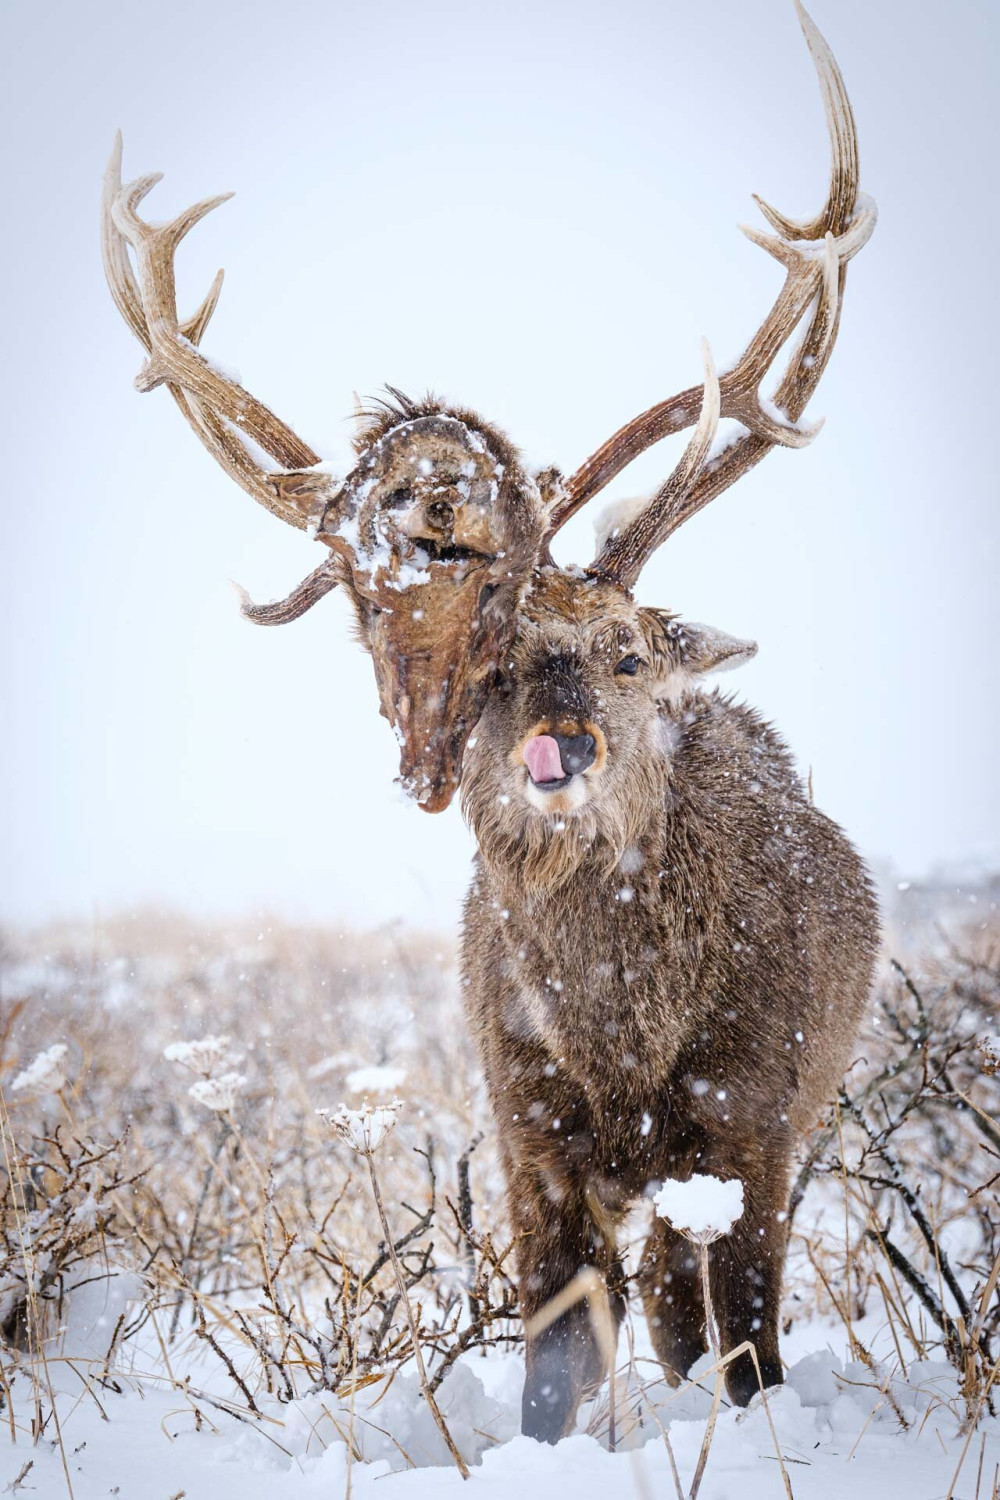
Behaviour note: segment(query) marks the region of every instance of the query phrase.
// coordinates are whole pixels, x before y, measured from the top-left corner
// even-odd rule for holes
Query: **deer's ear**
[[[731,670],[752,659],[757,653],[757,642],[736,638],[710,626],[682,621],[662,610],[644,609],[640,611],[644,630],[648,639],[655,682],[662,687],[665,696],[675,696],[693,679],[714,672]]]

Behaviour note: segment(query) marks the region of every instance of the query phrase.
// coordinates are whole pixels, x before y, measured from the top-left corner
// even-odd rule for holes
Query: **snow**
[[[388,577],[383,580],[385,586],[400,592],[429,583],[432,576],[430,569],[430,557],[424,550],[417,548],[414,561],[401,563],[394,577]]]
[[[406,1068],[387,1065],[370,1065],[355,1068],[347,1074],[346,1080],[348,1088],[353,1091],[364,1094],[382,1091],[389,1092],[396,1090],[402,1085],[406,1077]]]
[[[600,553],[609,539],[618,535],[636,518],[650,501],[651,495],[619,497],[611,500],[598,511],[594,519],[595,551]]]
[[[322,1079],[332,1073],[344,1071],[357,1064],[358,1060],[355,1053],[348,1051],[341,1051],[323,1057],[309,1068],[307,1072],[307,1078],[311,1081]]]
[[[198,1080],[188,1088],[188,1094],[200,1104],[216,1112],[228,1112],[233,1109],[247,1082],[246,1076],[235,1071],[234,1066],[243,1055],[233,1050],[229,1036],[210,1035],[198,1041],[173,1043],[164,1048],[163,1055],[165,1059],[199,1075]]]
[[[261,1419],[250,1424],[204,1403],[205,1357],[197,1354],[174,1367],[175,1386],[138,1368],[115,1370],[111,1379],[86,1384],[101,1362],[87,1363],[87,1351],[100,1345],[98,1303],[81,1299],[78,1330],[75,1293],[64,1343],[69,1355],[48,1362],[75,1500],[102,1500],[110,1494],[147,1500],[245,1500],[248,1495],[277,1500],[340,1500],[347,1492],[349,1432],[357,1453],[350,1465],[350,1493],[358,1500],[422,1500],[466,1493],[410,1372],[356,1391],[352,1420],[348,1399],[323,1392],[284,1403],[264,1399]],[[818,1324],[808,1330],[814,1345],[791,1363],[785,1387],[769,1392],[768,1403],[797,1500],[895,1500],[942,1500],[957,1473],[956,1500],[972,1500],[982,1451],[982,1500],[987,1500],[1000,1453],[1000,1422],[990,1418],[968,1443],[961,1430],[956,1375],[947,1364],[925,1360],[911,1365],[907,1377],[891,1379],[833,1348],[834,1331]],[[459,1362],[439,1388],[439,1403],[460,1450],[473,1465],[470,1492],[495,1500],[602,1500],[676,1496],[660,1424],[666,1429],[684,1494],[690,1489],[710,1405],[710,1381],[677,1393],[662,1383],[652,1389],[653,1412],[635,1401],[635,1387],[624,1362],[617,1379],[618,1451],[610,1452],[605,1438],[581,1429],[552,1448],[518,1435],[522,1363],[518,1355],[492,1354]],[[764,1412],[759,1400],[744,1412],[722,1406],[699,1496],[706,1500],[780,1500],[784,1493]],[[12,1390],[17,1442],[11,1443],[5,1414],[0,1462],[0,1494],[31,1464],[21,1492],[49,1500],[68,1494],[52,1424],[37,1444],[32,1444],[27,1381],[17,1376]],[[105,1310],[105,1348],[117,1315],[116,1303]]]
[[[188,1094],[199,1103],[214,1111],[227,1112],[232,1110],[247,1081],[244,1075],[231,1071],[220,1075],[199,1080],[188,1088]]]
[[[986,1034],[979,1038],[978,1046],[983,1062],[983,1071],[992,1075],[1000,1073],[1000,1034]]]
[[[763,414],[777,425],[789,431],[805,435],[815,436],[823,425],[822,421],[812,422],[802,417],[794,421],[790,419],[786,411],[777,405],[773,400],[759,391],[757,397],[759,407]]]
[[[60,1043],[51,1046],[36,1056],[29,1066],[18,1073],[10,1085],[12,1092],[24,1092],[30,1094],[54,1094],[59,1092],[68,1080],[65,1062],[69,1047]]]
[[[198,1041],[172,1043],[163,1050],[164,1058],[205,1077],[213,1076],[221,1069],[239,1061],[240,1055],[232,1050],[229,1036],[210,1035]]]
[[[251,461],[266,474],[279,474],[285,472],[280,464],[243,428],[223,415],[221,419],[229,433],[241,444]]]
[[[441,1341],[423,1345],[430,1378],[468,1320],[468,1266],[453,1226],[459,1156],[468,1153],[474,1230],[506,1249],[495,1135],[461,1015],[451,960],[426,936],[401,965],[396,934],[367,939],[260,931],[257,923],[210,941],[185,929],[144,955],[135,939],[126,963],[111,945],[95,967],[87,929],[83,984],[66,985],[68,948],[32,974],[41,998],[33,1030],[19,1033],[7,1068],[39,1076],[53,1037],[65,1037],[54,1062],[83,1058],[62,1101],[11,1090],[7,1103],[20,1140],[59,1133],[107,1144],[126,1121],[125,1154],[104,1155],[63,1190],[57,1181],[15,1224],[25,1250],[0,1265],[0,1320],[30,1276],[42,1307],[46,1361],[3,1347],[0,1492],[54,1500],[67,1494],[63,1454],[76,1499],[169,1500],[308,1500],[351,1495],[356,1500],[417,1500],[466,1492],[428,1408],[397,1317],[392,1347],[352,1381],[350,1362],[322,1377],[305,1338],[284,1333],[284,1317],[322,1340],[332,1325],[355,1331],[354,1288],[385,1251],[367,1171],[371,1152],[391,1232],[404,1237],[430,1202],[425,1165],[437,1171],[438,1214],[402,1257],[411,1272],[431,1252],[437,1269],[410,1292],[422,1329],[449,1325]],[[944,1358],[938,1332],[914,1298],[890,1318],[882,1298],[855,1275],[866,1241],[854,1237],[852,1262],[844,1263],[845,1209],[837,1175],[816,1178],[795,1217],[787,1268],[781,1346],[787,1381],[767,1398],[795,1500],[974,1500],[990,1500],[1000,1449],[1000,1422],[986,1410],[970,1430],[958,1373]],[[517,1318],[492,1323],[498,1339],[461,1355],[437,1388],[441,1409],[479,1491],[498,1500],[672,1500],[689,1494],[712,1403],[710,1356],[675,1390],[656,1365],[637,1290],[630,1298],[614,1371],[615,1443],[610,1443],[608,1384],[581,1408],[573,1434],[551,1449],[519,1436],[523,1366]],[[762,1404],[737,1412],[724,1397],[699,1492],[700,1500],[782,1500],[785,1491]],[[724,1233],[739,1217],[740,1183],[703,1176],[662,1187],[655,1207],[695,1237]],[[189,1097],[189,1088],[225,1088],[238,1038],[249,1083],[234,1101],[234,1119],[217,1122]],[[972,1087],[998,1050],[995,1011],[966,1017],[972,1053],[963,1085]],[[940,1241],[956,1266],[979,1257],[976,1220],[955,1216]],[[624,1266],[634,1275],[654,1211],[643,1199],[623,1230]],[[196,1287],[209,1330],[246,1388],[200,1335],[192,1292]],[[53,1281],[58,1221],[78,1248]],[[264,1378],[260,1349],[281,1354],[289,1386]],[[347,1293],[348,1316],[329,1317],[327,1271]],[[393,1293],[386,1269],[383,1298],[365,1313],[361,1350]],[[847,1322],[833,1312],[814,1260],[846,1302]],[[694,1096],[722,1092],[719,1078],[690,1078]],[[259,1262],[266,1257],[277,1295],[268,1305]],[[635,1132],[653,1135],[659,1119],[636,1112]],[[13,942],[8,973],[33,971]],[[340,1095],[356,1104],[362,1107],[313,1110]],[[938,1200],[926,1184],[927,1201],[952,1216],[952,1199]],[[405,1070],[407,1109],[393,1096]],[[205,1251],[191,1255],[196,1217]],[[680,1477],[675,1488],[664,1431]],[[35,1438],[36,1395],[43,1425]]]
[[[723,1180],[709,1174],[696,1174],[686,1181],[667,1179],[653,1198],[656,1212],[680,1232],[701,1243],[706,1243],[727,1234],[742,1215],[744,1206],[743,1182],[738,1178]]]

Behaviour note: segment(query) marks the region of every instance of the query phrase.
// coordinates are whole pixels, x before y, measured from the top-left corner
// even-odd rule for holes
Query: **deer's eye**
[[[618,662],[615,668],[615,674],[635,676],[642,664],[639,657],[635,655],[628,655]]]

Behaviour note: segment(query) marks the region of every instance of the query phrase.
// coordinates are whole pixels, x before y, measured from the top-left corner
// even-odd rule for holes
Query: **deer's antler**
[[[164,383],[203,445],[246,492],[287,523],[304,530],[328,506],[336,487],[330,476],[314,470],[320,459],[289,427],[238,383],[211,364],[198,348],[221,293],[223,274],[220,270],[195,316],[182,322],[177,314],[174,255],[181,240],[199,220],[230,197],[229,193],[199,202],[166,224],[151,224],[139,217],[138,206],[162,176],[154,173],[123,186],[121,179],[122,141],[119,132],[106,170],[102,196],[102,250],[107,281],[118,309],[149,355],[135,383],[142,392]],[[129,244],[135,254],[135,271],[128,253]]]
[[[383,712],[398,731],[402,780],[424,808],[435,812],[448,804],[458,783],[464,743],[480,715],[494,666],[514,633],[516,607],[538,554],[546,514],[537,488],[502,435],[469,412],[451,410],[432,398],[415,402],[393,390],[377,412],[365,412],[355,442],[357,463],[340,484],[318,467],[319,457],[254,396],[203,356],[198,346],[219,298],[221,271],[198,311],[184,323],[178,318],[174,266],[176,247],[194,225],[229,196],[205,199],[166,224],[149,224],[138,210],[160,174],[121,185],[121,138],[117,138],[105,177],[102,202],[102,243],[107,280],[118,309],[149,355],[136,382],[142,392],[164,384],[209,452],[248,493],[284,521],[306,530],[330,550],[326,560],[283,600],[261,607],[240,590],[243,616],[256,624],[279,625],[296,619],[340,583],[357,611],[361,635],[372,654]]]
[[[328,557],[284,599],[264,605],[255,604],[246,590],[236,582],[232,583],[240,600],[240,614],[254,624],[270,626],[289,623],[297,619],[306,612],[340,582],[338,558]]]
[[[609,537],[588,570],[631,589],[648,557],[675,529],[737,480],[775,446],[802,447],[810,442],[822,424],[806,425],[801,417],[828,361],[838,329],[848,261],[865,245],[875,225],[875,204],[858,190],[858,153],[855,123],[843,80],[829,47],[801,4],[795,0],[800,23],[818,74],[832,147],[832,169],[827,201],[816,219],[797,223],[756,199],[776,235],[745,227],[743,232],[785,266],[785,282],[774,305],[738,361],[718,377],[718,414],[739,421],[745,430],[712,457],[708,443],[693,440],[674,473],[630,523]],[[548,538],[648,446],[696,422],[703,433],[704,413],[716,404],[707,380],[652,407],[622,427],[573,474],[551,516]],[[759,389],[780,350],[815,301],[815,308],[804,335],[769,401]]]
[[[662,402],[623,427],[562,486],[553,470],[531,479],[505,437],[474,414],[428,398],[416,403],[395,393],[375,411],[364,412],[355,443],[357,462],[341,483],[322,470],[316,454],[251,393],[205,358],[198,348],[221,292],[221,271],[195,315],[183,322],[177,314],[174,257],[179,241],[224,197],[199,202],[166,225],[146,222],[138,209],[160,176],[147,176],[122,186],[120,136],[103,181],[102,236],[105,269],[114,301],[149,355],[136,383],[143,392],[164,384],[203,444],[249,494],[284,521],[310,532],[331,551],[326,561],[280,603],[256,607],[244,596],[244,616],[263,625],[294,620],[339,582],[354,603],[363,640],[372,653],[382,709],[401,739],[401,779],[428,811],[446,807],[458,783],[465,744],[481,713],[495,667],[513,640],[520,606],[534,571],[549,562],[548,540],[570,516],[651,443],[694,424],[695,431],[676,470],[637,516],[609,537],[588,571],[630,589],[648,556],[673,530],[777,446],[802,447],[816,432],[801,417],[828,359],[838,327],[847,263],[866,241],[875,222],[874,206],[859,194],[856,131],[843,82],[824,40],[799,4],[799,18],[817,69],[832,140],[833,166],[827,202],[815,220],[799,224],[760,204],[773,232],[745,231],[786,268],[777,301],[737,363],[716,377],[706,348],[704,383]],[[760,387],[784,344],[813,306],[804,335],[769,402]],[[719,417],[736,418],[743,428],[731,444],[712,452]]]

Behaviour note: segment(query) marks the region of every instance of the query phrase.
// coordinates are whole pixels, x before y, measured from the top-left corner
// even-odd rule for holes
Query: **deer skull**
[[[374,432],[360,434],[361,456],[354,472],[320,518],[317,533],[341,562],[341,581],[351,595],[375,666],[382,712],[395,729],[400,743],[402,784],[428,812],[446,808],[457,787],[465,742],[481,713],[490,677],[512,636],[517,607],[534,562],[545,525],[538,486],[524,474],[504,439],[455,415],[438,411],[405,418],[384,429],[390,413],[380,419]]]

